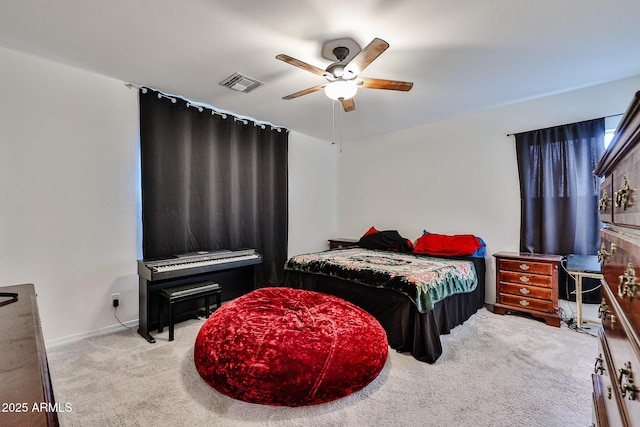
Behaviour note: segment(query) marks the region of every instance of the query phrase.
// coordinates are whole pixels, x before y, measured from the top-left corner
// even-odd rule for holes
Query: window
[[[596,253],[599,247],[599,234],[600,224],[598,211],[599,183],[592,173],[604,150],[603,137],[606,128],[604,118],[590,120],[521,133],[515,135],[521,194],[521,234],[520,251],[532,253],[592,255]]]
[[[612,140],[616,129],[619,123],[623,116],[622,114],[614,116],[606,117],[605,120],[605,132],[604,141],[605,149],[608,147]]]

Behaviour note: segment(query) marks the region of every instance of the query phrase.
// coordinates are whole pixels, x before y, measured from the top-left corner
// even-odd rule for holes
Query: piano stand
[[[139,335],[140,335],[144,338],[150,343],[155,343],[156,341],[149,333],[145,332],[140,328],[139,327],[137,331]]]
[[[170,256],[161,259],[147,260],[138,260],[139,292],[139,320],[138,333],[150,343],[155,343],[155,338],[150,334],[162,326],[158,323],[158,312],[163,300],[173,298],[180,294],[174,294],[170,297],[160,293],[166,289],[178,290],[181,286],[183,291],[201,287],[204,281],[214,284],[221,290],[221,295],[214,291],[211,295],[217,295],[218,307],[222,301],[229,301],[255,290],[255,275],[254,266],[262,263],[262,256],[253,249],[233,249],[227,250],[203,251]],[[183,299],[184,303],[171,307],[175,323],[180,321],[195,317],[197,312],[203,307],[194,295],[189,297],[190,302]],[[204,297],[204,289],[198,289],[198,295]]]
[[[185,301],[193,300],[199,298],[204,298],[205,308],[205,317],[209,317],[210,311],[210,296],[216,296],[216,309],[221,306],[221,295],[222,289],[217,283],[210,281],[206,281],[188,284],[183,286],[162,289],[159,293],[159,301],[158,333],[163,333],[163,315],[165,300],[168,301],[169,309],[169,341],[174,341],[174,304]]]

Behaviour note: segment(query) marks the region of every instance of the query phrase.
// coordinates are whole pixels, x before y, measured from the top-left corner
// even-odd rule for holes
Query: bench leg
[[[216,293],[216,309],[217,309],[221,307],[221,292],[217,292],[219,293]]]
[[[210,314],[210,300],[209,295],[207,295],[204,297],[205,303],[205,317],[208,318]]]
[[[169,341],[173,341],[174,339],[174,304],[171,300],[169,303]]]
[[[161,297],[159,297],[158,300],[158,333],[162,333],[163,331],[163,325],[164,299]]]

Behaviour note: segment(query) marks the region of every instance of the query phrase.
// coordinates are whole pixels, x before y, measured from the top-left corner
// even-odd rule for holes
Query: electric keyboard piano
[[[202,251],[182,254],[155,260],[138,260],[139,292],[139,324],[138,333],[151,343],[156,341],[150,334],[150,330],[157,329],[158,324],[157,317],[158,293],[161,289],[178,286],[205,280],[211,280],[220,284],[222,288],[222,301],[228,301],[251,291],[255,288],[254,265],[262,263],[262,256],[253,249]],[[184,303],[184,310],[175,314],[179,321],[187,317],[198,307]]]

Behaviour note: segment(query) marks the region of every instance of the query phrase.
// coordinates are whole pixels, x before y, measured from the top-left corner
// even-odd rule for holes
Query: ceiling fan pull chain
[[[335,145],[336,143],[336,136],[335,117],[335,102],[336,101],[332,102],[332,144]]]
[[[339,108],[338,111],[339,109],[340,125],[339,123],[340,130],[339,128],[340,138],[339,149],[340,155],[342,155],[343,141],[343,108]],[[334,103],[335,105],[335,100]]]

